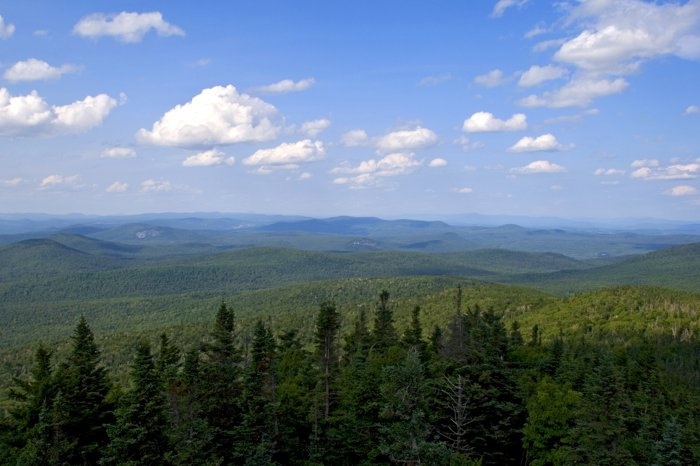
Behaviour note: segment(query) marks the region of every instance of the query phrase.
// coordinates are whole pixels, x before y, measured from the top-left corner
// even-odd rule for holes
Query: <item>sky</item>
[[[352,215],[435,218],[469,213],[577,218],[651,218],[699,221],[700,209],[700,1],[589,0],[548,2],[539,0],[417,1],[412,0],[171,2],[131,1],[0,1],[0,212],[127,214],[154,212],[249,212],[319,216]]]

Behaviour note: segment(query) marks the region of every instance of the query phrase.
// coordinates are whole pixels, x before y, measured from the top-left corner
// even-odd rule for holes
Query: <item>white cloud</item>
[[[125,147],[111,147],[103,150],[101,154],[101,158],[132,158],[136,156],[136,152],[133,148]]]
[[[684,113],[684,115],[690,115],[700,113],[700,107],[699,107],[695,105],[691,105],[687,107]]]
[[[45,37],[49,35],[49,31],[44,29],[38,29],[40,30],[35,30],[33,33],[34,36],[39,37]]]
[[[525,114],[520,113],[512,115],[508,120],[501,120],[495,117],[492,113],[480,111],[473,114],[463,122],[463,131],[468,132],[487,132],[516,131],[525,130],[527,127],[527,119]]]
[[[483,86],[490,87],[496,87],[501,85],[505,83],[506,81],[502,71],[499,69],[494,69],[485,74],[474,77],[474,82]]]
[[[526,4],[528,0],[498,0],[492,11],[491,16],[494,17],[501,17],[508,8],[514,7],[521,7]]]
[[[172,186],[170,182],[165,180],[161,180],[147,179],[141,183],[141,190],[144,192],[163,192],[172,190]]]
[[[517,85],[524,87],[528,87],[535,86],[544,82],[564,77],[567,73],[566,68],[551,65],[541,66],[533,65],[521,75]]]
[[[691,186],[687,185],[678,185],[664,192],[664,194],[671,196],[677,197],[694,195],[698,193],[697,189]]]
[[[258,92],[272,94],[279,94],[286,93],[303,91],[311,87],[315,82],[315,78],[307,78],[296,82],[292,81],[294,80],[287,79],[271,84],[259,87],[256,89]]]
[[[525,166],[511,169],[511,173],[525,174],[552,173],[556,173],[565,172],[567,168],[553,163],[546,160],[537,160]]]
[[[432,168],[437,168],[446,166],[448,164],[447,160],[446,160],[442,158],[434,158],[436,159],[432,159],[429,163],[428,166]]]
[[[550,28],[546,27],[544,24],[540,23],[541,24],[538,24],[527,32],[525,33],[524,37],[528,39],[531,39],[537,36],[541,35],[550,31]]]
[[[464,135],[461,135],[453,141],[455,145],[456,144],[461,146],[464,151],[476,150],[484,147],[484,144],[478,141],[472,142],[469,138]]]
[[[19,184],[23,182],[23,179],[20,177],[17,177],[13,178],[0,180],[0,185],[2,185],[8,187],[15,187],[19,185]]]
[[[331,170],[331,174],[349,174],[355,176],[334,178],[334,183],[339,184],[348,185],[352,188],[362,188],[382,185],[382,178],[391,177],[410,173],[420,166],[421,162],[415,159],[413,153],[391,153],[379,160],[373,159],[362,161],[357,167],[353,167],[348,164],[344,164]]]
[[[244,165],[261,166],[267,174],[272,167],[283,168],[297,168],[299,164],[307,163],[317,161],[323,159],[325,155],[325,149],[322,142],[306,139],[293,143],[283,143],[276,147],[268,149],[261,149],[243,160]]]
[[[675,164],[664,167],[659,166],[658,161],[653,160],[649,161],[634,161],[631,166],[636,169],[630,174],[634,178],[649,180],[666,180],[689,179],[697,178],[700,174],[700,160],[692,163],[684,164]]]
[[[554,91],[550,91],[543,93],[540,97],[534,94],[520,100],[519,104],[526,107],[543,107],[558,108],[576,106],[584,107],[590,104],[593,99],[621,92],[625,90],[628,86],[628,82],[622,78],[618,78],[613,80],[608,79],[604,79],[588,76],[580,76],[572,79],[562,87]]]
[[[4,78],[12,82],[41,80],[54,79],[58,79],[64,74],[77,72],[78,67],[70,64],[65,64],[58,67],[53,67],[44,61],[33,58],[27,60],[17,62],[7,69],[4,74]]]
[[[621,175],[625,174],[625,170],[618,169],[612,168],[605,169],[603,168],[599,168],[594,171],[594,175],[599,176],[614,176]]]
[[[304,122],[301,127],[301,132],[311,137],[315,137],[330,126],[331,124],[330,120],[323,118],[325,119],[320,119]]]
[[[698,31],[700,24],[700,3],[694,0],[681,4],[648,2],[637,0],[598,0],[581,3],[571,11],[570,19],[582,25],[584,29],[580,34],[564,43],[555,55],[555,59],[572,64],[584,70],[611,73],[625,73],[636,69],[642,61],[665,55],[673,55],[685,58],[700,58],[700,38]]]
[[[235,157],[226,157],[226,154],[215,149],[210,150],[204,151],[188,157],[183,161],[182,165],[186,167],[205,167],[225,164],[230,166],[235,164]]]
[[[412,130],[402,130],[391,132],[380,138],[377,142],[377,147],[379,151],[386,153],[420,149],[434,145],[438,142],[438,137],[432,130],[418,126]]]
[[[39,188],[43,190],[53,188],[64,186],[73,186],[78,179],[78,175],[65,176],[56,174],[54,175],[50,175],[44,178],[40,184]]]
[[[299,175],[298,180],[301,181],[311,179],[313,175],[311,173],[307,172],[304,172]]]
[[[128,185],[129,184],[117,181],[113,183],[108,187],[107,187],[105,191],[111,193],[119,193],[124,192],[128,190]]]
[[[558,151],[570,149],[574,145],[564,145],[558,142],[555,136],[549,133],[536,137],[523,137],[515,144],[508,149],[513,152],[524,152],[547,151]]]
[[[431,76],[426,76],[419,81],[419,86],[435,86],[451,80],[452,78],[451,73],[445,73]]]
[[[15,27],[14,24],[8,23],[7,24],[1,14],[0,17],[0,39],[6,39],[12,36],[15,31]]]
[[[543,121],[547,124],[568,123],[581,121],[584,117],[589,116],[597,115],[600,111],[596,108],[590,108],[592,109],[587,109],[579,113],[568,115],[563,115],[556,117],[546,119]]]
[[[661,164],[658,160],[654,159],[642,159],[638,160],[634,160],[631,164],[632,169],[633,168],[648,167],[657,167]]]
[[[453,191],[457,193],[466,194],[472,193],[473,192],[473,188],[469,187],[463,187],[461,188],[454,188]]]
[[[341,138],[341,144],[347,147],[355,147],[367,145],[369,142],[369,138],[367,134],[364,130],[360,129],[354,129],[356,130],[351,130],[344,133]]]
[[[245,142],[257,142],[269,140],[275,137],[279,128],[270,120],[277,112],[275,107],[258,98],[245,94],[239,94],[233,85],[205,88],[189,102],[174,107],[166,112],[153,126],[151,130],[141,129],[137,132],[137,138],[143,142],[162,146],[195,147],[231,144]]]
[[[126,43],[139,43],[150,30],[155,30],[159,36],[185,36],[184,30],[165,21],[160,12],[137,13],[133,12],[122,12],[117,14],[110,14],[96,13],[82,18],[73,28],[74,33],[83,37],[97,38],[103,36],[110,36]]]
[[[0,135],[11,136],[43,134],[79,133],[98,125],[105,119],[113,108],[117,105],[117,101],[105,94],[100,94],[96,96],[89,96],[82,100],[63,106],[49,106],[37,92],[33,90],[30,94],[19,96],[11,96],[8,90],[0,87]]]

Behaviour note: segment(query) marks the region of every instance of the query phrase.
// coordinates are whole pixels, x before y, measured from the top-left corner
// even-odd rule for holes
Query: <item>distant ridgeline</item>
[[[39,345],[23,374],[13,380],[0,424],[0,464],[149,464],[351,465],[360,464],[494,465],[601,464],[700,464],[700,360],[699,295],[654,288],[618,287],[562,298],[527,289],[445,278],[351,279],[289,287],[270,294],[271,306],[280,306],[273,320],[258,314],[242,326],[238,316],[246,313],[244,298],[236,301],[235,308],[221,301],[211,306],[205,325],[173,327],[155,339],[153,331],[95,335],[84,316],[79,318],[68,343],[55,352]],[[282,315],[309,300],[301,295],[320,298],[303,318],[283,320]],[[121,345],[130,362],[120,363],[111,345]],[[397,299],[376,288],[394,283]]]

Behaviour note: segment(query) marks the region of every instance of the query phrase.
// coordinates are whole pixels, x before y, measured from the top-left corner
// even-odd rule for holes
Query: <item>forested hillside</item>
[[[585,329],[568,324],[554,334],[548,310],[538,314],[544,321],[526,328],[514,319],[507,326],[500,312],[471,303],[469,295],[460,286],[438,296],[442,308],[449,309],[441,323],[426,327],[423,308],[412,306],[401,330],[396,327],[396,305],[385,290],[351,316],[339,312],[335,302],[325,301],[315,307],[308,340],[294,326],[275,331],[265,318],[243,332],[233,307],[221,302],[211,324],[188,345],[175,344],[172,333],[131,340],[129,380],[119,383],[114,376],[114,363],[106,361],[86,319],[78,319],[65,354],[58,355],[41,345],[36,349],[31,372],[13,381],[9,409],[0,426],[0,458],[4,464],[429,464],[696,464],[700,459],[700,346],[690,318],[683,321],[688,332],[667,332],[662,324],[656,332],[640,332],[631,327],[613,328],[592,320]],[[616,297],[620,313],[638,305],[673,307],[677,317],[697,315],[698,296],[687,296],[674,306],[669,294],[621,289],[559,303],[574,308],[587,305],[593,308]],[[510,312],[533,318],[524,306]]]

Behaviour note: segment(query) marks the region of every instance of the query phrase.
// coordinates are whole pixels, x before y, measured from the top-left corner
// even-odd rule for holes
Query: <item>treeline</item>
[[[700,350],[697,340],[678,342],[647,341],[641,338],[597,340],[585,335],[543,341],[537,325],[523,333],[516,322],[507,329],[498,313],[475,306],[462,309],[461,289],[457,290],[452,319],[426,333],[422,327],[420,307],[414,308],[403,335],[397,332],[388,292],[381,293],[372,316],[361,309],[349,332],[340,335],[341,317],[332,301],[319,306],[312,342],[301,341],[295,329],[274,335],[269,323],[260,319],[250,334],[243,335],[238,331],[233,308],[222,302],[211,331],[195,348],[179,349],[166,334],[161,335],[155,352],[145,340],[136,344],[127,388],[112,385],[87,321],[82,317],[71,336],[71,350],[64,360],[55,365],[50,351],[39,346],[30,378],[15,379],[10,395],[14,402],[0,423],[0,463],[12,465],[243,465],[405,464],[450,465],[558,464],[663,465],[700,464],[700,390],[694,381]]]

